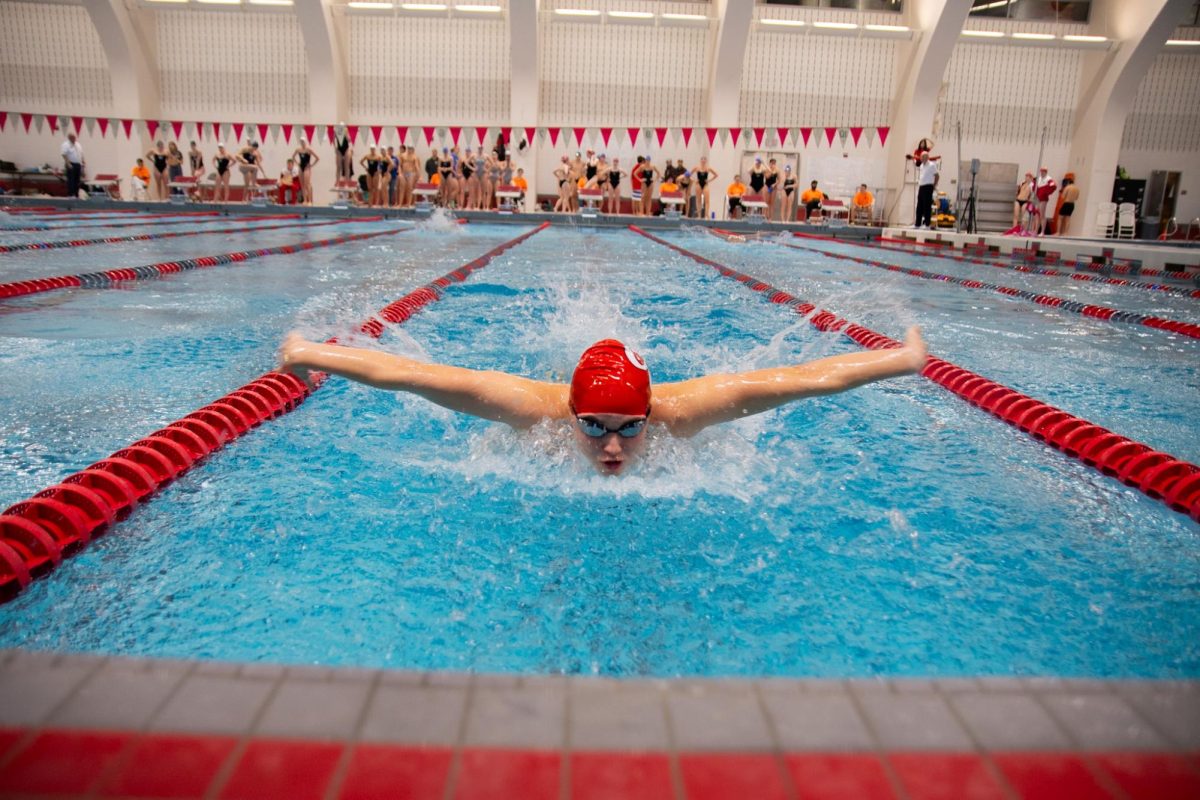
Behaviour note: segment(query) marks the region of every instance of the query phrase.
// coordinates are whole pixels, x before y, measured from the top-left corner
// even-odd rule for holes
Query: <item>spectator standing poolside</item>
[[[74,132],[70,132],[60,148],[60,152],[64,163],[64,171],[67,181],[67,196],[77,200],[83,175],[85,164],[83,149]]]
[[[932,228],[932,213],[934,198],[934,191],[938,181],[939,173],[938,162],[931,159],[928,152],[922,152],[917,170],[918,174],[918,192],[916,206],[916,216],[914,225],[917,229],[923,227]]]

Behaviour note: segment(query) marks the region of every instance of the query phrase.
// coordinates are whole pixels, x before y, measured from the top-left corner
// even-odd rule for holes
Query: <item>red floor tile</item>
[[[0,728],[0,759],[2,759],[8,752],[19,740],[25,736],[26,731],[22,729],[6,728]]]
[[[511,800],[516,797],[525,800],[558,800],[561,758],[558,753],[533,751],[485,750],[466,750],[462,754],[454,797],[458,800]]]
[[[598,752],[579,752],[570,754],[570,767],[571,799],[576,800],[659,800],[673,795],[669,757],[664,754],[645,754]]]
[[[990,756],[1023,800],[1109,800],[1112,796],[1098,781],[1079,756],[1071,754],[1047,753],[994,753]]]
[[[1200,797],[1200,772],[1183,756],[1167,754],[1120,753],[1096,755],[1094,759],[1133,800],[1148,798],[1155,800],[1195,800]]]
[[[0,791],[19,792],[34,794],[82,794],[88,790],[133,738],[133,734],[67,731],[47,731],[41,734],[10,763],[5,768],[0,776]]]
[[[123,760],[118,772],[103,781],[99,796],[183,798],[197,798],[202,796],[212,781],[220,767],[238,742],[235,738],[225,737],[161,735],[138,740],[134,745],[130,757]]]
[[[343,749],[342,744],[279,740],[258,740],[250,743],[220,795],[223,800],[304,800],[308,798],[321,800]]]
[[[980,756],[972,754],[908,753],[890,753],[887,757],[900,780],[912,800],[1006,800],[1005,793]]]
[[[438,800],[442,797],[452,758],[452,750],[437,748],[413,748],[379,745],[360,745],[355,748],[343,786],[339,796],[340,800],[377,800],[382,797],[394,800]]]
[[[786,778],[775,755],[741,754],[686,754],[679,757],[685,793],[688,800],[723,800],[727,798],[754,798],[758,800],[782,800],[787,797]]]
[[[793,754],[785,756],[785,762],[796,786],[798,797],[802,800],[892,800],[895,796],[882,763],[877,756],[862,754]]]

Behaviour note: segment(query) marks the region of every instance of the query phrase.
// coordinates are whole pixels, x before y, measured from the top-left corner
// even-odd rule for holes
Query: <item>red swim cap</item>
[[[570,402],[574,414],[604,413],[638,416],[649,414],[651,392],[649,372],[641,356],[618,340],[606,339],[593,344],[582,355],[571,379]]]

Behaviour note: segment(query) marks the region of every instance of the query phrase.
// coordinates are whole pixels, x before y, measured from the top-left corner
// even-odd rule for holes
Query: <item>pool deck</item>
[[[220,797],[641,798],[909,798],[1193,798],[1200,797],[1200,682],[986,678],[930,680],[663,680],[395,671],[146,659],[0,650],[0,797]]]

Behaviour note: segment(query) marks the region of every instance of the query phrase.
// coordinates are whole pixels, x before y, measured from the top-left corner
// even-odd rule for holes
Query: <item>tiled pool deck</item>
[[[767,680],[628,680],[284,667],[274,665],[117,658],[0,650],[0,797],[393,798],[838,798],[1200,798],[1200,682],[1019,679],[859,681]]]

